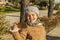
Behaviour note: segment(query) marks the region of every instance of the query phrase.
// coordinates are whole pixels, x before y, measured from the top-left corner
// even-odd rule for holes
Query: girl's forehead
[[[27,12],[27,14],[36,14],[36,13],[32,11],[28,11],[30,12]]]

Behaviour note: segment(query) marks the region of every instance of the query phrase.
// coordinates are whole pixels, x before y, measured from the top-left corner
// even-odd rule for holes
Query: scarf
[[[37,20],[33,23],[27,21],[26,24],[30,26],[35,26],[39,24],[40,22],[39,18],[38,20]]]

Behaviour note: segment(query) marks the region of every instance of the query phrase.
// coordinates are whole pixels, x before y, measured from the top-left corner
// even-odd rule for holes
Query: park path
[[[57,37],[60,37],[60,23],[58,23],[56,27],[57,28],[55,28],[46,35]]]
[[[7,14],[6,15],[6,20],[8,20],[9,21],[11,26],[15,23],[13,22],[17,22],[18,21],[19,23],[20,19],[20,12],[15,12],[13,13],[9,14],[11,13]]]
[[[49,35],[47,36],[47,40],[60,40],[60,23],[58,23],[58,25],[46,35]]]

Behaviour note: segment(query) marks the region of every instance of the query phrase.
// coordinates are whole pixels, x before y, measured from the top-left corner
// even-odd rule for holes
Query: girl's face
[[[37,19],[37,16],[35,12],[33,12],[29,11],[27,14],[27,21],[32,22],[30,23],[34,23]]]

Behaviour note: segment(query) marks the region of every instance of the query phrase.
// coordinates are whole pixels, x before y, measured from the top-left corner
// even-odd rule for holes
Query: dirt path
[[[57,37],[60,37],[60,23],[55,27],[57,28],[55,28],[46,35]]]
[[[8,20],[9,21],[11,26],[12,26],[14,22],[18,21],[19,23],[20,19],[20,12],[14,12],[16,13],[6,14],[6,20]]]

